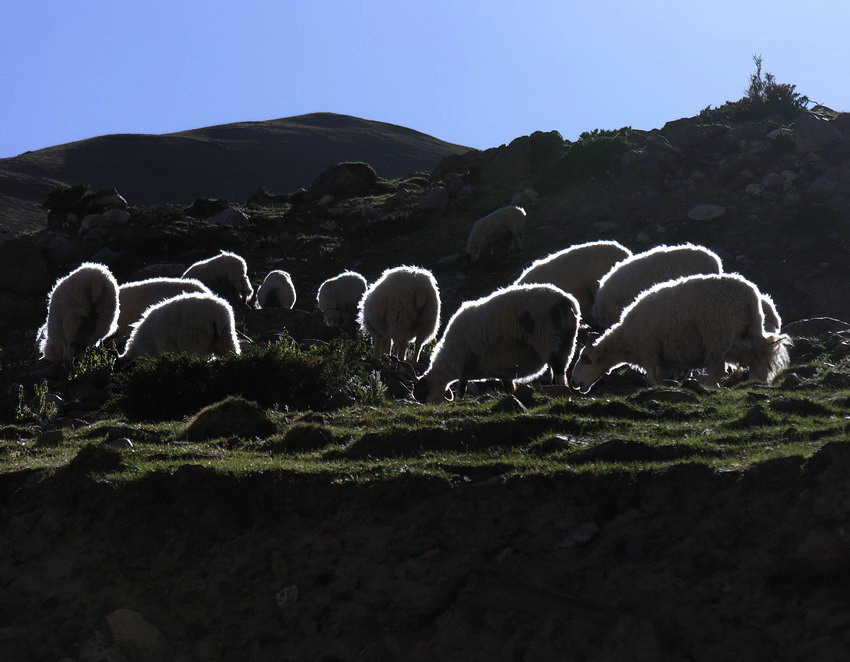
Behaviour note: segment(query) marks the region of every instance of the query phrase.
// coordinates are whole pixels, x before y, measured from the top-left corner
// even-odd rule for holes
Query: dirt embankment
[[[850,500],[850,445],[829,444],[807,462],[791,457],[759,465],[743,473],[716,473],[699,465],[681,465],[660,473],[508,479],[478,473],[452,481],[398,478],[367,485],[333,484],[327,476],[309,479],[263,474],[234,479],[194,465],[117,486],[98,479],[97,467],[84,457],[50,475],[37,473],[6,475],[0,481],[0,658],[7,660],[164,660],[542,660],[546,659],[683,660],[850,660],[850,612],[847,595]],[[120,609],[132,609],[147,636],[127,639],[113,614]]]

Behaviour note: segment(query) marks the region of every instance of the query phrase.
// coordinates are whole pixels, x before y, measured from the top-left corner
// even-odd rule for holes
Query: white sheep
[[[497,246],[505,241],[509,241],[508,253],[514,250],[523,251],[526,228],[526,213],[523,208],[515,206],[505,206],[479,219],[473,224],[468,238],[466,250],[466,258],[468,262],[476,261],[486,253],[492,256]]]
[[[199,281],[194,279],[157,277],[143,280],[130,282],[120,285],[119,290],[120,313],[118,318],[117,335],[121,337],[127,337],[131,332],[131,325],[140,319],[147,308],[159,302],[184,293],[195,293],[212,294],[209,288]]]
[[[722,273],[722,263],[719,257],[707,248],[690,244],[672,246],[661,245],[647,251],[633,255],[617,263],[600,281],[591,313],[593,320],[598,327],[604,329],[609,327],[620,319],[621,312],[642,292],[659,283],[690,275]]]
[[[513,390],[515,381],[529,381],[551,367],[556,384],[566,384],[566,369],[574,353],[579,324],[578,302],[573,296],[549,284],[511,285],[478,300],[464,302],[448,323],[443,336],[432,353],[430,367],[414,385],[414,395],[419,401],[432,403],[443,401],[450,383],[458,380],[459,397],[463,397],[468,380],[499,378],[508,392]]]
[[[232,301],[241,301],[247,304],[253,295],[253,288],[248,278],[246,261],[240,256],[223,250],[219,255],[194,263],[183,273],[182,277],[197,279],[218,295]]]
[[[74,359],[88,347],[95,345],[116,331],[119,311],[118,283],[107,267],[101,264],[87,262],[57,281],[49,294],[47,320],[37,333],[39,351],[44,359],[70,367]]]
[[[294,307],[296,300],[296,291],[290,275],[288,272],[280,270],[274,270],[268,273],[257,292],[257,302],[260,308],[276,307],[290,309]]]
[[[385,270],[379,279],[367,288],[358,306],[358,322],[363,333],[372,338],[372,353],[376,358],[388,353],[404,360],[408,344],[413,342],[413,359],[418,362],[422,346],[436,336],[440,318],[440,296],[436,281],[430,271],[418,267],[402,266]]]
[[[128,341],[122,359],[130,359],[144,355],[156,357],[166,353],[182,353],[203,356],[223,356],[229,352],[239,354],[241,350],[236,335],[233,308],[224,298],[209,294],[187,293],[168,299],[148,308],[141,320],[134,324],[132,333]]]
[[[764,326],[766,331],[773,333],[779,333],[782,326],[782,321],[777,310],[775,303],[770,295],[763,293],[761,295],[761,304],[765,322]]]
[[[317,304],[324,316],[325,324],[330,327],[343,327],[356,318],[359,303],[368,286],[366,279],[361,274],[351,271],[346,271],[336,276],[328,279],[320,285],[317,295]]]
[[[707,382],[715,386],[725,373],[725,363],[733,363],[748,367],[755,380],[768,382],[788,364],[789,336],[765,331],[760,292],[755,285],[736,274],[690,276],[659,284],[644,292],[624,310],[621,319],[598,338],[590,337],[573,370],[571,380],[574,387],[586,393],[598,379],[620,365],[626,364],[645,373],[650,386],[658,386],[666,376],[684,369],[708,368]]]
[[[514,284],[549,283],[574,296],[579,303],[582,319],[586,320],[590,318],[592,304],[601,278],[607,274],[615,264],[631,256],[631,251],[615,241],[602,240],[575,245],[537,260],[522,272]]]

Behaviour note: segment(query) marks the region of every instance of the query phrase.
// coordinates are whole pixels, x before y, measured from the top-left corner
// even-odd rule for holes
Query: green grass
[[[730,389],[712,389],[697,395],[692,402],[668,402],[652,398],[653,392],[645,389],[625,394],[549,400],[538,392],[529,411],[512,415],[492,411],[499,396],[486,395],[474,400],[430,406],[395,401],[379,405],[357,404],[324,412],[270,411],[277,431],[267,438],[217,438],[201,442],[185,442],[180,436],[185,420],[141,423],[112,419],[65,431],[65,442],[57,448],[36,448],[33,427],[7,427],[0,444],[0,472],[57,468],[67,464],[87,445],[99,445],[118,431],[134,440],[133,453],[122,452],[120,466],[96,473],[99,480],[118,481],[136,480],[152,472],[171,473],[186,464],[200,465],[219,472],[242,476],[269,472],[309,477],[332,482],[372,482],[414,475],[471,483],[511,476],[653,471],[683,462],[704,464],[717,469],[741,469],[757,462],[792,455],[807,457],[828,441],[845,441],[849,430],[850,366],[844,361],[834,364],[815,362],[796,366],[783,380],[794,386],[767,387],[749,384]],[[800,379],[821,379],[818,389],[803,389],[790,373],[811,375]],[[745,422],[753,410],[762,412],[753,426]]]

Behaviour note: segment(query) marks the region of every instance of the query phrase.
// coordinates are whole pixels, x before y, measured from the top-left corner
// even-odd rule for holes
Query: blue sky
[[[692,2],[530,0],[526,2],[470,1],[266,1],[168,0],[111,2],[32,0],[5,4],[0,32],[0,157],[107,133],[163,133],[231,122],[269,119],[320,111],[336,112],[407,126],[445,140],[485,149],[537,130],[557,130],[571,140],[584,130],[629,125],[646,130],[742,95],[755,53],[763,55],[765,69],[820,103],[850,111],[850,91],[845,65],[850,61],[850,3],[802,3],[779,0]]]

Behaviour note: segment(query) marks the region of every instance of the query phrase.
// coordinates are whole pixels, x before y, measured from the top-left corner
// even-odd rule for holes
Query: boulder
[[[537,131],[529,135],[529,142],[531,150],[531,162],[532,168],[535,173],[540,173],[552,167],[564,154],[566,147],[566,143],[559,132],[554,130],[549,132]]]
[[[483,167],[480,177],[483,183],[498,186],[505,186],[516,183],[516,180],[527,178],[533,174],[533,154],[531,141],[529,136],[522,136],[513,140],[509,145],[498,148],[495,154]]]
[[[435,186],[417,200],[416,209],[420,211],[430,211],[442,209],[449,205],[450,201],[450,197],[447,189],[441,186]]]
[[[796,120],[793,127],[794,140],[796,151],[800,153],[818,152],[832,141],[842,137],[841,132],[827,120],[809,112],[804,112]]]
[[[101,212],[112,209],[123,210],[127,208],[128,204],[126,199],[113,188],[106,188],[99,190],[93,194],[90,200],[90,207],[94,210],[101,211]]]
[[[270,206],[287,204],[290,196],[270,193],[265,187],[258,187],[254,193],[246,199],[246,204],[252,204],[260,206]]]
[[[376,172],[370,165],[360,162],[345,162],[332,165],[327,168],[313,181],[308,190],[308,197],[312,200],[318,200],[329,194],[335,198],[341,198],[368,194],[379,178]]]
[[[690,209],[688,216],[691,220],[702,221],[710,221],[721,216],[725,213],[725,207],[720,205],[710,204],[701,204]]]
[[[677,120],[668,122],[661,128],[660,133],[672,146],[680,150],[686,150],[698,145],[707,140],[708,136],[703,127],[695,120],[691,118],[684,118]]]
[[[106,620],[115,643],[124,655],[132,662],[145,662],[157,660],[166,660],[171,658],[166,640],[158,629],[146,621],[138,612],[128,609],[119,609],[107,615]]]
[[[244,227],[250,225],[250,220],[244,213],[237,209],[229,208],[220,212],[213,216],[206,219],[210,224],[234,227]]]
[[[223,198],[219,199],[207,198],[196,198],[192,205],[182,210],[184,214],[193,218],[200,220],[215,216],[220,213],[230,208],[228,200]]]

